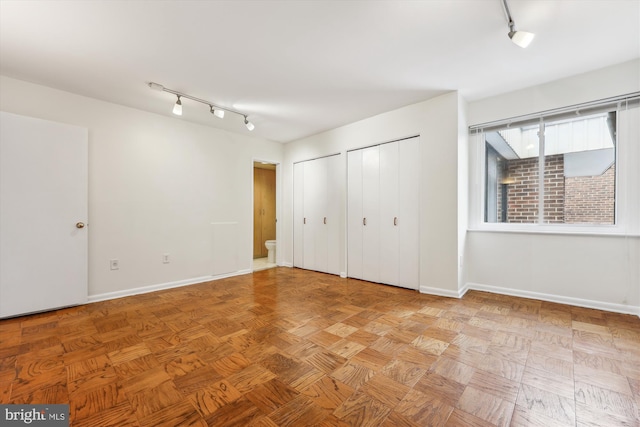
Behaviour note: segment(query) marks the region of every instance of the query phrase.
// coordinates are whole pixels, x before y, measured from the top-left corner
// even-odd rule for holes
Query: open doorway
[[[253,220],[254,218],[253,237],[253,271],[261,270],[274,267],[276,266],[276,164],[258,161],[254,161],[254,167],[253,171],[254,183]]]

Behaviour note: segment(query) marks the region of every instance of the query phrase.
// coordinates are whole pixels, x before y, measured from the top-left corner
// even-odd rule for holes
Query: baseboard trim
[[[281,266],[286,267],[293,268],[293,263],[287,262],[283,262],[281,265]]]
[[[430,287],[420,286],[419,291],[421,293],[439,296],[455,298],[461,298],[467,290],[465,289],[456,291]]]
[[[459,293],[461,299],[465,294],[466,294],[469,289],[469,285],[470,284],[466,283],[461,287],[463,288],[460,288],[458,293]]]
[[[170,282],[152,285],[117,291],[92,295],[88,296],[87,303],[91,303],[147,293],[168,289],[181,287],[230,277],[253,273],[249,268],[245,270],[239,270],[235,272],[212,276],[205,276],[193,278]]]
[[[421,293],[461,299],[469,290],[483,291],[492,293],[539,300],[620,313],[640,316],[640,306],[631,306],[563,296],[488,285],[473,282],[469,282],[457,291],[431,287],[421,286],[419,290]],[[180,287],[252,273],[252,269],[244,269],[235,272],[212,276],[205,276],[147,286],[93,295],[88,296],[87,303],[91,303],[147,293],[162,290]],[[282,263],[286,267],[294,267],[288,263]],[[342,273],[341,271],[340,277],[347,277]]]
[[[626,314],[640,315],[640,307],[636,306],[631,306],[620,304],[597,301],[551,294],[507,288],[493,286],[470,282],[465,284],[466,290],[475,290],[493,293],[545,301],[601,310]]]

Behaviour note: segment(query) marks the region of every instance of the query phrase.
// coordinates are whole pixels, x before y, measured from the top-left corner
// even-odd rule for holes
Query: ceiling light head
[[[531,43],[535,36],[535,34],[529,32],[523,31],[509,31],[508,35],[512,42],[522,48],[526,48]]]
[[[217,117],[222,119],[223,118],[225,113],[224,110],[218,109],[214,109],[214,108],[211,104],[210,106],[210,112],[216,116]]]
[[[173,114],[181,116],[182,114],[182,106],[180,98],[180,95],[177,95],[177,101],[174,106],[173,109]]]
[[[244,117],[244,123],[247,128],[249,131],[253,131],[255,129],[255,125],[249,121],[248,120],[246,114]]]
[[[503,5],[506,16],[508,22],[509,30],[508,36],[514,43],[520,47],[525,48],[531,43],[535,36],[535,34],[530,32],[522,31],[517,31],[515,28],[515,23],[512,17],[506,0],[502,0]]]

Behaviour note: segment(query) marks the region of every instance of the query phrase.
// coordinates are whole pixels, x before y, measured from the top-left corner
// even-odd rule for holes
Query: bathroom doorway
[[[253,213],[253,271],[276,267],[276,164],[258,161],[254,161],[253,170],[254,188]]]

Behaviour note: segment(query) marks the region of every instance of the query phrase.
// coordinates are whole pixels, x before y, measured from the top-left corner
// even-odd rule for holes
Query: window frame
[[[634,159],[640,154],[640,148],[631,147],[633,141],[628,135],[625,139],[620,137],[621,113],[632,108],[636,108],[640,117],[640,92],[604,100],[492,122],[469,127],[470,156],[469,161],[470,175],[470,214],[468,230],[475,231],[555,234],[610,235],[614,236],[625,235],[640,236],[640,222],[638,209],[640,205],[640,195],[634,193],[634,182],[640,181],[640,172],[632,173]],[[484,135],[487,130],[492,131],[511,125],[520,126],[538,121],[543,131],[545,123],[552,123],[561,117],[583,112],[586,116],[605,109],[616,110],[615,173],[615,187],[614,224],[552,224],[544,222],[543,207],[539,200],[544,200],[544,179],[539,179],[538,203],[539,207],[537,221],[533,223],[516,223],[486,222],[487,173],[487,149]],[[541,134],[538,161],[541,170],[545,159],[544,148],[544,133]]]

